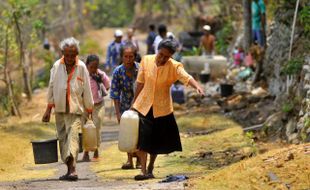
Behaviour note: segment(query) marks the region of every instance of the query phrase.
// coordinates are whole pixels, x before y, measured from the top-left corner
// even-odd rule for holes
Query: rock
[[[285,159],[285,161],[289,161],[294,159],[294,154],[292,153],[288,153],[288,154]]]
[[[303,65],[303,70],[304,70],[309,73],[310,73],[310,65]]]
[[[252,96],[248,96],[247,98],[250,104],[251,103],[256,103],[260,101],[261,99],[261,97],[254,95],[250,95]]]
[[[298,133],[294,133],[288,136],[288,142],[291,143],[295,144],[299,142],[298,137],[299,136]]]
[[[283,117],[283,113],[282,112],[279,112],[275,113],[268,117],[265,123],[264,124],[264,125],[269,127],[272,128],[278,129],[282,127],[280,126],[283,126],[282,117]]]
[[[293,119],[289,120],[290,121],[286,124],[285,129],[286,127],[286,135],[287,137],[291,135],[292,134],[297,132],[296,123],[295,119]]]
[[[300,110],[299,112],[299,116],[303,116],[304,114],[303,110]]]
[[[297,123],[296,127],[299,132],[304,126],[304,124],[303,119],[299,119],[301,120]]]
[[[268,94],[268,92],[264,89],[260,87],[257,88],[251,91],[251,94],[257,96],[264,96]]]

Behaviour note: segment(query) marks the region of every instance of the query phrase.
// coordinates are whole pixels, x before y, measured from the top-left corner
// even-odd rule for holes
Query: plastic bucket
[[[82,153],[83,152],[82,139],[82,133],[77,134],[79,135],[79,153]]]
[[[208,82],[210,78],[210,74],[202,73],[200,74],[199,75],[199,79],[201,82],[202,83],[207,83]]]
[[[220,88],[221,96],[223,97],[227,97],[233,94],[233,85],[231,84],[220,84]]]
[[[44,164],[58,162],[58,154],[57,143],[57,139],[51,139],[49,140],[34,141],[30,142],[32,143],[34,158],[35,164]]]

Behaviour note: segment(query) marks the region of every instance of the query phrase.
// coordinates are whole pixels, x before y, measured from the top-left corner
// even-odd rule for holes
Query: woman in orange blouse
[[[160,44],[158,48],[158,54],[145,56],[141,61],[137,80],[137,86],[133,105],[133,109],[139,112],[140,121],[139,122],[139,130],[138,155],[140,158],[142,169],[142,174],[135,176],[135,180],[143,180],[151,178],[154,178],[153,171],[155,161],[158,154],[167,154],[176,151],[182,151],[182,148],[178,128],[173,113],[173,109],[172,98],[170,94],[170,88],[172,84],[178,80],[187,85],[189,85],[196,89],[198,94],[205,95],[202,89],[198,84],[184,69],[182,64],[176,61],[171,58],[175,52],[177,46],[176,42],[170,39],[165,39]],[[150,153],[150,161],[147,169],[146,170],[147,153]]]

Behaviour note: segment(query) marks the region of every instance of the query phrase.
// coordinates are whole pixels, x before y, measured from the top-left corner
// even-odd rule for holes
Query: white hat
[[[167,32],[167,37],[173,39],[175,38],[175,35],[171,32]]]
[[[119,30],[115,30],[114,36],[117,37],[122,37],[123,36],[123,32],[122,31],[118,29]]]
[[[208,25],[204,25],[203,28],[204,30],[209,31],[211,30],[211,27]]]

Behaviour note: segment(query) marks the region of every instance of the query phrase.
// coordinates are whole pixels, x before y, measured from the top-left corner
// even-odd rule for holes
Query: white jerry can
[[[123,152],[135,152],[137,148],[139,132],[139,117],[137,112],[132,110],[127,110],[122,114],[120,122],[120,127],[119,131],[118,144],[119,150]]]
[[[96,127],[93,122],[92,120],[88,120],[84,126],[82,128],[82,135],[83,147],[84,151],[95,151],[97,148],[97,140]]]

